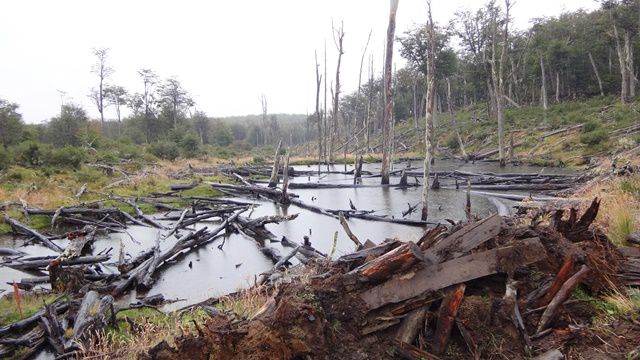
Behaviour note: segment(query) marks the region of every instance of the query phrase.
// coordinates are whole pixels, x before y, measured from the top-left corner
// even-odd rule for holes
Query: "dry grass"
[[[270,298],[270,293],[265,287],[253,287],[248,289],[242,290],[238,293],[231,296],[225,296],[219,299],[219,307],[226,311],[234,313],[242,317],[248,318],[252,318],[263,306]]]

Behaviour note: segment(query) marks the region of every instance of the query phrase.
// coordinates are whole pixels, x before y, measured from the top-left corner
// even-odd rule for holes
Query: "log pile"
[[[637,272],[638,251],[619,251],[610,245],[607,239],[589,226],[598,207],[597,199],[581,217],[574,216],[545,225],[509,226],[503,218],[496,215],[474,222],[459,224],[450,229],[439,227],[431,229],[416,243],[388,240],[377,246],[367,247],[329,262],[324,258],[307,264],[307,273],[298,282],[264,284],[274,287],[273,297],[253,320],[234,319],[232,315],[220,315],[207,326],[210,332],[198,337],[199,347],[206,349],[201,358],[223,358],[231,353],[236,358],[356,358],[354,350],[363,358],[435,359],[444,358],[494,358],[507,347],[510,358],[530,358],[550,351],[556,354],[568,340],[580,337],[580,321],[576,322],[575,302],[569,301],[576,286],[593,292],[616,289]],[[161,343],[148,354],[165,353],[168,359],[178,359],[180,354],[188,351],[194,340],[183,336],[176,338],[175,348]],[[490,343],[493,335],[503,338],[499,349]],[[607,267],[597,266],[607,262]]]

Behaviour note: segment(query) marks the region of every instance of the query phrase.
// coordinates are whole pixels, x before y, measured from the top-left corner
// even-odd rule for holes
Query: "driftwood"
[[[109,260],[110,256],[108,255],[98,255],[94,256],[83,256],[67,259],[60,259],[56,256],[32,257],[26,258],[14,259],[1,263],[2,266],[23,270],[32,269],[43,269],[50,265],[51,262],[57,259],[60,261],[60,265],[66,266],[75,265],[100,263]]]
[[[377,246],[357,251],[353,253],[344,255],[337,259],[337,262],[347,264],[351,267],[360,265],[367,260],[375,258],[380,256],[402,245],[401,241],[395,240],[390,241],[386,241],[381,244]]]
[[[32,236],[39,242],[43,245],[52,250],[56,252],[61,252],[64,250],[59,246],[52,242],[46,237],[35,230],[30,228],[16,220],[11,218],[5,214],[4,217],[4,222],[9,225],[15,231],[19,230]]]
[[[165,229],[165,227],[161,224],[154,220],[152,217],[145,215],[135,202],[127,201],[123,201],[127,204],[133,208],[135,212],[137,217],[141,219],[145,222],[154,227],[160,229]]]
[[[70,242],[58,259],[65,259],[67,260],[80,257],[82,251],[87,244],[94,241],[97,228],[89,226],[86,226],[82,229],[74,233],[68,235]]]
[[[393,278],[361,293],[360,296],[370,310],[378,308],[386,304],[400,302],[427,292],[439,290],[446,287],[493,274],[510,270],[536,262],[546,257],[546,253],[538,237],[519,241],[511,246],[489,250],[458,258],[439,264],[429,266],[423,269],[405,275],[401,277]]]
[[[88,341],[91,335],[104,328],[110,323],[113,316],[115,316],[113,305],[114,299],[109,295],[101,296],[95,291],[89,291],[84,297],[75,318],[72,336],[65,342],[65,349],[79,349],[79,344],[84,344],[84,348],[88,347]]]

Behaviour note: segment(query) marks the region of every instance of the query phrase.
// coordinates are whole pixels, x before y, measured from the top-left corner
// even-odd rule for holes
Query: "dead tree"
[[[468,160],[468,156],[465,150],[463,141],[460,134],[460,130],[457,123],[453,109],[452,105],[451,92],[451,86],[449,78],[447,78],[447,98],[448,108],[451,118],[452,124],[454,128],[459,146],[464,160],[466,161]]]
[[[381,175],[381,184],[389,184],[392,140],[391,128],[393,120],[393,105],[392,82],[392,71],[393,47],[395,32],[395,21],[399,0],[390,0],[390,5],[389,20],[387,32],[386,48],[384,68],[384,101],[383,124],[383,153]]]
[[[500,166],[505,166],[504,151],[504,109],[505,91],[504,78],[508,37],[508,29],[510,5],[510,0],[505,0],[505,22],[502,39],[502,44],[499,63],[496,58],[496,44],[498,36],[497,31],[497,14],[494,14],[493,21],[493,31],[491,63],[491,70],[493,85],[493,89],[495,92],[495,101],[498,126],[498,138],[499,158]]]
[[[589,59],[594,71],[594,73],[598,82],[598,84],[601,96],[604,96],[604,93],[601,79],[599,75],[599,73],[592,55],[591,52],[588,52],[588,55]]]
[[[322,154],[322,116],[320,112],[319,104],[320,98],[320,88],[322,80],[322,76],[319,72],[319,65],[317,57],[317,52],[315,52],[316,70],[316,114],[317,118],[318,138],[318,174],[320,175],[321,170]]]
[[[334,34],[334,42],[338,51],[338,58],[336,70],[336,79],[333,103],[332,122],[332,130],[330,138],[330,149],[329,160],[334,161],[335,141],[338,130],[340,85],[340,70],[342,55],[344,54],[343,47],[343,39],[344,37],[343,22],[339,29],[333,28]]]
[[[275,154],[274,162],[268,187],[273,188],[277,187],[278,181],[279,164],[280,156],[280,151],[282,143],[282,140],[280,140],[277,147]]]
[[[266,97],[263,93],[261,96],[262,117],[262,121],[264,133],[264,145],[266,145],[271,139],[269,139],[270,127],[267,123],[267,101]]]
[[[107,65],[108,48],[100,48],[96,49],[93,49],[93,54],[97,57],[97,61],[94,65],[91,71],[99,77],[99,86],[98,90],[93,89],[91,96],[95,102],[99,112],[101,120],[101,124],[104,124],[104,97],[105,93],[104,88],[104,83],[105,79],[113,73],[113,69]]]
[[[435,70],[435,57],[434,59],[435,45],[434,28],[431,10],[431,1],[427,0],[429,23],[428,40],[429,44],[427,48],[427,66],[428,70],[427,77],[427,90],[425,116],[425,155],[423,167],[423,179],[422,200],[423,205],[421,215],[422,221],[426,221],[428,216],[428,195],[429,185],[428,181],[433,153],[432,141],[433,131],[434,104],[436,83]]]
[[[541,78],[541,97],[543,109],[545,112],[548,108],[547,92],[546,87],[546,79],[545,75],[544,64],[542,56],[540,56]]]

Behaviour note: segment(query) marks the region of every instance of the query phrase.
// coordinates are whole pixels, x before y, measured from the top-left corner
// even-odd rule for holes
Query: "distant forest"
[[[90,120],[85,109],[73,103],[62,104],[60,114],[43,124],[23,124],[18,104],[0,98],[0,168],[15,163],[31,166],[45,163],[76,164],[68,159],[104,154],[105,158],[116,159],[136,157],[143,153],[166,159],[223,153],[227,151],[248,151],[257,147],[272,146],[280,140],[291,145],[301,144],[331,137],[339,140],[328,149],[330,159],[339,144],[350,139],[367,139],[383,128],[383,80],[381,69],[371,68],[372,57],[362,53],[361,82],[354,92],[342,94],[339,85],[339,75],[317,63],[319,83],[308,86],[319,91],[313,115],[269,114],[267,95],[262,97],[263,114],[214,119],[198,109],[186,88],[175,78],[161,79],[150,69],[139,70],[141,93],[111,83],[111,76],[116,69],[110,68],[109,49],[94,49],[95,63],[92,69],[96,82],[89,96],[101,117]],[[551,103],[584,99],[589,97],[615,95],[626,103],[636,96],[638,66],[633,57],[640,52],[640,6],[638,0],[603,1],[600,9],[591,12],[577,11],[550,18],[537,19],[530,28],[523,31],[512,30],[504,7],[491,0],[479,9],[456,12],[449,24],[435,25],[435,103],[436,113],[445,113],[473,105],[484,104],[488,117],[493,118],[500,101],[507,107],[537,104],[545,108]],[[393,72],[393,122],[412,121],[417,126],[425,111],[426,78],[430,70],[427,61],[429,27],[425,24],[404,31],[396,37],[396,44],[408,65]],[[340,49],[329,49],[329,56],[344,56],[340,39]],[[106,119],[104,115],[107,108],[114,110],[118,118]],[[498,64],[505,77],[498,79],[494,72]],[[361,56],[353,49],[348,49],[347,56]],[[130,115],[121,118],[120,114],[126,107]],[[333,28],[334,35],[344,36],[340,29]],[[361,152],[371,151],[368,145]],[[498,86],[502,94],[496,97]]]

